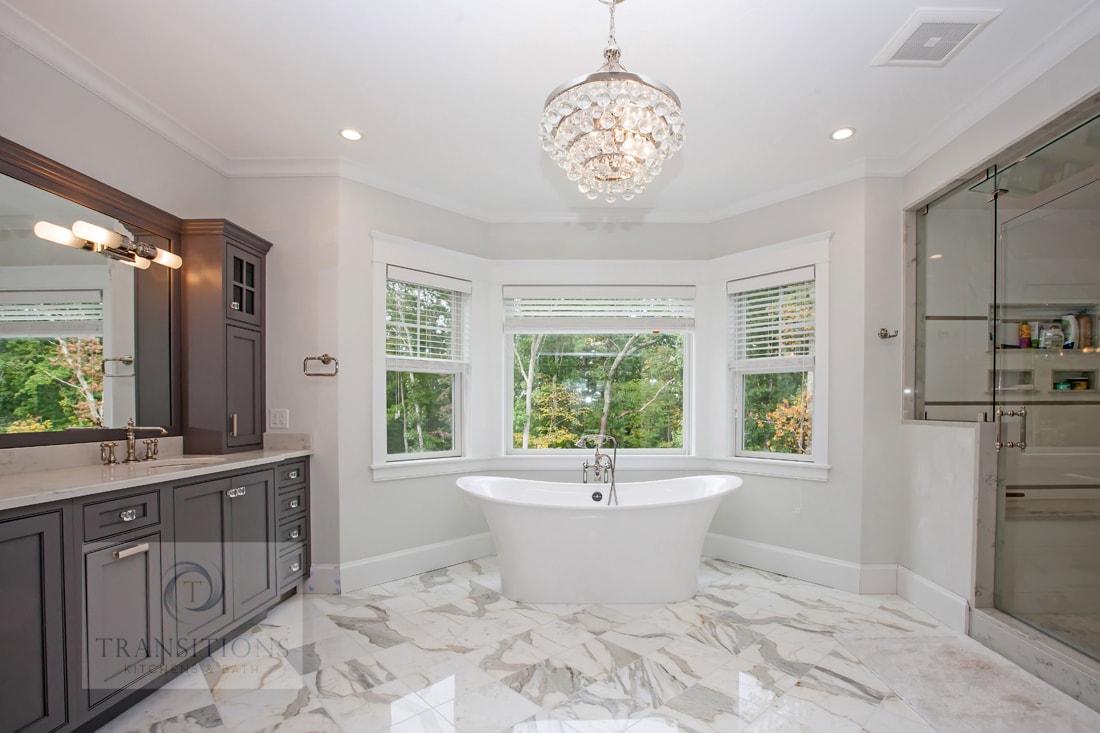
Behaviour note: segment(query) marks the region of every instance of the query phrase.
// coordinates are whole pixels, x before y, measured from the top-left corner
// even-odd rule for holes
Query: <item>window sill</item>
[[[760,475],[823,482],[827,481],[831,466],[827,464],[757,458],[725,458],[708,460],[708,465],[713,468],[736,474]]]
[[[578,471],[581,463],[589,454],[571,453],[566,455],[513,455],[490,458],[456,457],[418,460],[372,465],[374,481],[386,481],[421,477],[477,473],[491,471]],[[714,470],[736,474],[759,475],[824,482],[828,480],[829,465],[800,462],[751,458],[712,458],[683,455],[627,455],[620,456],[620,467],[624,471],[665,470],[705,471]]]

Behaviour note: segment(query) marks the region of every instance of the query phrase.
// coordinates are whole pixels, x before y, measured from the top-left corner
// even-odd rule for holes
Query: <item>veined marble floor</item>
[[[700,593],[689,601],[665,605],[527,605],[502,598],[495,558],[489,557],[339,596],[297,596],[273,610],[264,621],[108,725],[100,733],[203,731],[254,733],[261,731],[371,733],[376,731],[462,733],[664,733],[683,731],[924,733],[935,730],[835,638],[839,634],[952,635],[950,631],[897,596],[855,595],[720,561],[705,560],[700,567]],[[975,720],[987,713],[991,731],[1008,731],[993,699],[974,699]],[[913,654],[913,669],[935,667],[942,660]]]

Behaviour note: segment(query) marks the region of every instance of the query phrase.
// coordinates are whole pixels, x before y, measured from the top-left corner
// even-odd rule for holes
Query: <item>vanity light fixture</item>
[[[34,233],[40,238],[77,249],[88,249],[138,269],[147,269],[153,262],[172,269],[178,269],[182,264],[182,259],[179,255],[147,243],[134,240],[129,234],[124,235],[84,221],[75,221],[71,230],[45,221],[38,221],[34,227]]]
[[[673,91],[659,82],[627,71],[619,62],[621,53],[615,37],[615,6],[625,0],[597,0],[610,8],[610,30],[604,54],[605,63],[595,72],[566,83],[551,93],[546,101],[539,128],[542,147],[590,200],[603,195],[609,204],[620,198],[628,200],[645,191],[647,185],[662,171],[662,163],[682,148],[684,137],[684,126],[679,99]]]
[[[831,135],[831,139],[838,141],[849,139],[855,134],[855,128],[845,127],[835,130]]]

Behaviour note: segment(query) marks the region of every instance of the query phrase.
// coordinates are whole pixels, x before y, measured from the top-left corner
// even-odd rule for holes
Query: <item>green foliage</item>
[[[747,374],[743,376],[743,448],[747,451],[758,451],[785,454],[808,454],[812,446],[812,375],[807,372],[787,372],[781,373]]]
[[[453,375],[396,371],[388,371],[386,377],[387,453],[393,455],[430,452],[447,451],[453,449]]]
[[[620,448],[678,448],[683,446],[683,375],[684,341],[682,334],[618,334],[516,334],[514,338],[513,399],[513,446],[519,448],[572,448],[581,434],[603,432],[616,436]],[[527,383],[531,383],[530,408],[528,412]]]
[[[102,375],[101,371],[102,345],[99,338],[0,338],[0,433],[37,432],[63,429],[68,427],[97,425],[102,413]]]

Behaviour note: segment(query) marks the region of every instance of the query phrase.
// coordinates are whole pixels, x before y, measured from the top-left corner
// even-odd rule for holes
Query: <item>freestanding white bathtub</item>
[[[689,599],[698,591],[698,569],[705,535],[720,502],[743,482],[733,475],[709,475],[654,481],[617,484],[618,506],[607,506],[608,484],[560,483],[487,476],[468,476],[457,479],[458,486],[479,501],[493,536],[500,568],[503,595],[515,601],[545,603],[665,603]],[[598,503],[591,498],[594,491],[603,492],[603,501]]]

